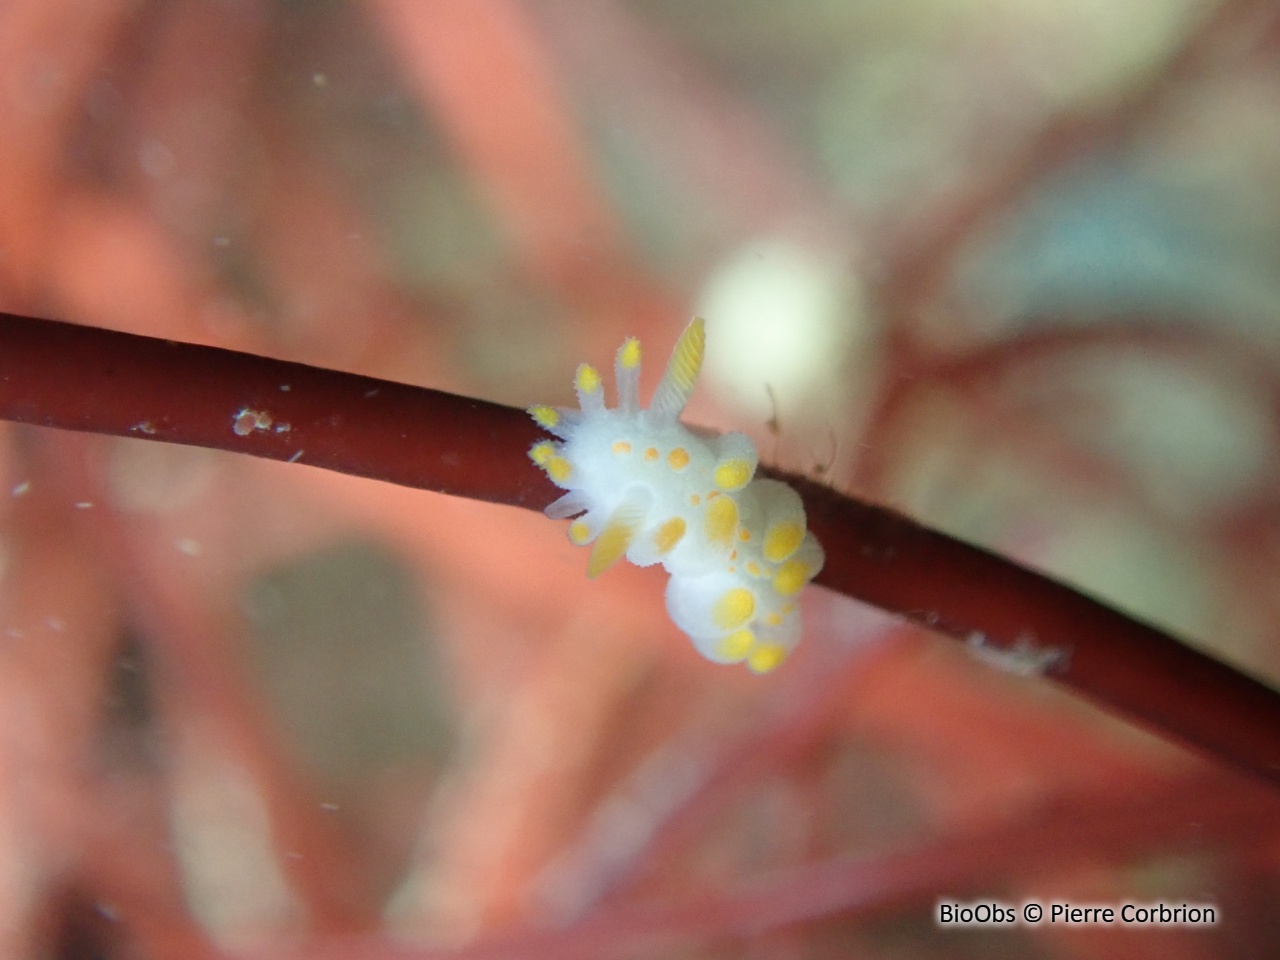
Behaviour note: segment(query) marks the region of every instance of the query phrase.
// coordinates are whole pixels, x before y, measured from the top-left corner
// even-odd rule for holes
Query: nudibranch
[[[601,374],[587,363],[579,366],[575,379],[579,410],[535,405],[528,412],[540,426],[558,439],[535,443],[529,457],[566,493],[545,510],[552,519],[571,519],[567,535],[575,545],[590,546],[587,576],[596,577],[624,557],[640,567],[660,563],[670,575],[665,602],[671,618],[705,657],[719,663],[744,663],[757,674],[775,669],[798,643],[802,627],[797,596],[824,564],[823,550],[807,527],[801,497],[784,482],[755,476],[759,458],[750,439],[741,433],[712,434],[688,428],[679,420],[698,379],[705,348],[705,322],[696,317],[681,335],[648,409],[639,400],[641,349],[637,339],[627,339],[617,353],[615,368],[618,402],[614,409],[606,405]]]

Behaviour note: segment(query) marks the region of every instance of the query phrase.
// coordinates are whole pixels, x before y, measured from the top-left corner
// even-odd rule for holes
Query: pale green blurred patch
[[[396,556],[375,543],[359,540],[339,543],[262,573],[246,590],[242,603],[253,638],[248,650],[255,680],[292,756],[300,757],[324,814],[356,832],[370,852],[384,889],[388,891],[414,855],[422,808],[450,753],[455,733],[454,720],[446,693],[450,684],[431,638],[431,624],[407,570]]]
[[[1100,386],[1086,430],[1076,437],[1042,407],[1014,433],[970,413],[949,390],[935,389],[908,411],[900,425],[904,445],[888,485],[897,492],[894,505],[961,538],[990,547],[1063,580],[1124,611],[1204,646],[1218,655],[1259,669],[1266,665],[1266,637],[1249,618],[1238,616],[1221,559],[1201,546],[1197,528],[1171,521],[1159,508],[1169,506],[1185,521],[1190,510],[1209,510],[1244,485],[1259,483],[1270,456],[1255,431],[1261,425],[1254,407],[1232,403],[1233,386],[1207,381],[1184,391],[1176,370],[1147,369],[1137,374],[1103,355],[1086,377]],[[1139,503],[1126,495],[1127,485],[1109,481],[1107,469],[1133,470]],[[1087,457],[1064,469],[1082,450],[1101,445],[1092,471]],[[1006,397],[998,403],[1018,419],[1017,403]],[[1140,498],[1157,497],[1156,511]]]
[[[1181,521],[1228,509],[1239,500],[1259,493],[1274,483],[1274,429],[1267,412],[1267,397],[1229,371],[1130,352],[1094,354],[1074,363],[1055,365],[1069,368],[1071,394],[1087,397],[1088,413],[1074,413],[1068,400],[1063,416],[1053,418],[1053,428],[1063,430],[1070,441],[1116,463],[1133,477],[1160,510]]]
[[[903,4],[887,2],[856,5],[864,12],[864,26],[818,94],[813,139],[819,156],[843,195],[860,209],[880,212],[942,196],[970,167],[1004,160],[1006,151],[1058,110],[1088,110],[1124,95],[1166,59],[1205,7],[1193,0],[1142,0],[1121,4],[1089,0],[1050,4],[1017,0],[943,0],[939,2]]]

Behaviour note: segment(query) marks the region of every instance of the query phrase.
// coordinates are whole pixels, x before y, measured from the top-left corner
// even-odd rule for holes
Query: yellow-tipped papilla
[[[570,462],[562,456],[554,455],[549,458],[544,466],[551,480],[562,487],[568,483],[572,476],[573,470]]]
[[[560,425],[561,417],[554,407],[547,405],[536,405],[528,408],[528,412],[538,425],[549,431]]]
[[[615,363],[615,375],[618,394],[618,408],[626,412],[634,412],[640,408],[639,389],[641,362],[641,350],[639,342],[636,338],[628,338],[619,349]]]
[[[530,448],[528,455],[533,462],[540,467],[545,468],[549,460],[554,456],[556,452],[554,444],[548,441],[541,441]]]
[[[599,372],[589,364],[584,363],[579,365],[575,378],[575,391],[578,397],[580,406],[584,414],[591,415],[602,413],[605,408],[605,404],[601,378]]]

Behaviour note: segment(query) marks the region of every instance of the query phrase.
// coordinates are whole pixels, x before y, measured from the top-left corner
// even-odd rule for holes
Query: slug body
[[[600,373],[585,363],[578,368],[575,381],[579,410],[538,405],[528,410],[537,423],[559,440],[538,442],[528,454],[566,494],[545,509],[551,519],[573,518],[567,533],[574,544],[591,547],[587,574],[594,578],[623,557],[642,567],[660,562],[671,576],[665,599],[670,616],[706,658],[723,663],[745,662],[752,671],[764,674],[780,664],[800,640],[801,624],[797,595],[823,566],[824,552],[807,527],[801,498],[784,482],[754,476],[759,458],[749,438],[739,433],[712,435],[693,431],[679,421],[700,372],[705,345],[704,322],[697,318],[684,330],[648,409],[639,404],[640,344],[629,338],[618,351],[615,367],[619,405],[607,408]]]

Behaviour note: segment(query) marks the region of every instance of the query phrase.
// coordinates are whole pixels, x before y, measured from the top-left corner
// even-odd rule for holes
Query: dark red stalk
[[[482,500],[539,509],[552,499],[553,487],[528,461],[525,452],[541,433],[521,410],[439,391],[223,349],[0,313],[0,418],[58,428],[186,444],[305,464],[378,480]],[[251,414],[266,414],[271,422],[254,429]]]
[[[522,410],[427,389],[230,351],[0,313],[0,418],[45,426],[210,447],[324,468],[413,487],[537,510],[557,492],[525,456],[539,432]],[[811,526],[827,549],[828,561],[819,583],[962,640],[977,634],[1000,649],[1021,641],[1065,653],[1052,678],[1131,718],[1280,784],[1280,693],[1156,630],[1012,562],[811,481],[791,477],[807,504]]]

